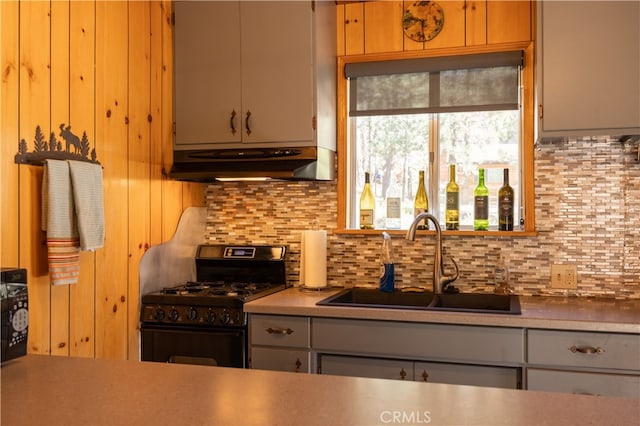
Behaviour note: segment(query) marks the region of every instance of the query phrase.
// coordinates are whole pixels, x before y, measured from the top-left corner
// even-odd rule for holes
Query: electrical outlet
[[[577,266],[573,264],[552,264],[551,269],[551,283],[550,281],[551,288],[566,289],[577,289]]]
[[[572,289],[577,289],[577,266],[573,264],[568,264],[570,265],[565,265],[565,288]]]

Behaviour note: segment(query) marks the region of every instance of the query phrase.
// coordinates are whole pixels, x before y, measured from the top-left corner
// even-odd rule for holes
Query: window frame
[[[524,51],[524,64],[522,70],[522,163],[523,195],[522,199],[524,223],[524,228],[512,231],[477,231],[467,230],[449,231],[443,230],[445,234],[462,235],[490,235],[533,236],[537,235],[535,227],[534,156],[535,112],[534,61],[535,55],[534,42],[506,43],[498,46],[481,46],[387,53],[339,56],[337,62],[337,147],[338,151],[337,172],[337,234],[379,234],[380,229],[366,230],[347,228],[348,191],[348,186],[355,184],[351,180],[354,157],[347,136],[348,131],[355,132],[355,129],[349,129],[348,107],[349,109],[348,81],[345,76],[344,67],[348,63],[420,58],[427,57],[440,57],[511,51]],[[386,230],[390,233],[404,234],[405,230]],[[350,138],[356,136],[351,133]]]

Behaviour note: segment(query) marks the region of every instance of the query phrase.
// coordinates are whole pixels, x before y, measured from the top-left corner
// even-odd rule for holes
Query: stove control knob
[[[188,310],[187,315],[187,319],[191,321],[192,321],[196,320],[198,315],[196,309],[192,307],[191,306]]]
[[[179,314],[177,310],[176,309],[172,309],[169,313],[169,319],[174,322],[178,320],[179,316]]]
[[[165,312],[163,309],[159,308],[156,308],[153,313],[153,317],[156,321],[160,321],[164,320],[165,316]]]
[[[230,313],[226,310],[224,310],[221,317],[221,323],[227,325],[225,324],[229,324],[231,317]]]
[[[216,318],[216,315],[214,311],[210,310],[209,310],[206,315],[206,321],[209,323],[214,323]]]

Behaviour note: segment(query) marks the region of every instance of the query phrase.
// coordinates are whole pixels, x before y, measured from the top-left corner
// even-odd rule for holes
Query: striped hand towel
[[[76,216],[80,241],[80,250],[85,251],[93,251],[104,246],[104,216],[102,166],[88,162],[68,160],[71,179],[72,190],[74,199]]]
[[[51,160],[46,160],[44,164],[42,194],[42,229],[47,232],[47,243],[50,280],[53,285],[74,284],[78,282],[79,272],[79,240],[76,222],[73,195],[71,191],[69,168],[65,161]]]

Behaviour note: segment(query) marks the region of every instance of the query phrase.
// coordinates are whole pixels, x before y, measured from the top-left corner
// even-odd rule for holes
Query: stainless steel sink
[[[355,288],[348,288],[334,295],[328,297],[317,303],[317,305],[328,306],[339,306],[358,307],[381,308],[416,309],[427,309],[432,301],[435,293],[422,291],[417,292],[411,291],[401,291],[397,289],[391,293],[383,292],[374,288]]]
[[[517,295],[478,294],[473,293],[441,294],[437,295],[431,292],[421,291],[405,291],[397,290],[392,293],[388,293],[372,288],[361,288],[355,287],[346,289],[316,303],[321,306],[332,306],[378,308],[411,309],[476,313],[508,314],[515,315],[521,314],[519,299]]]

